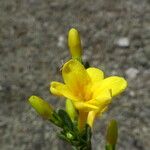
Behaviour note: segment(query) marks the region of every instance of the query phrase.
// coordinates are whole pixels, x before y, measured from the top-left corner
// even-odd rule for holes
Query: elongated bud
[[[79,32],[74,28],[73,28],[69,30],[68,37],[68,44],[70,51],[71,54],[73,59],[76,59],[80,61],[81,63],[82,59],[81,56],[82,58],[82,49],[80,37]]]
[[[70,117],[72,121],[74,121],[77,115],[77,113],[75,108],[71,100],[67,99],[66,102],[66,111]]]
[[[115,120],[111,120],[108,125],[107,130],[106,139],[108,144],[112,145],[116,145],[118,134],[118,128],[117,121]]]
[[[37,111],[37,113],[43,117],[45,119],[50,119],[53,111],[52,106],[47,102],[39,97],[35,96],[31,96],[29,99],[29,102],[33,108]]]

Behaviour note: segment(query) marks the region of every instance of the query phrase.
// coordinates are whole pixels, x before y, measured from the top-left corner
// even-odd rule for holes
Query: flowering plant
[[[64,83],[54,81],[50,83],[50,92],[57,96],[66,97],[66,106],[65,110],[60,109],[56,110],[50,104],[39,97],[35,96],[31,96],[29,99],[29,102],[32,106],[43,118],[47,119],[51,122],[57,126],[61,128],[61,132],[57,135],[62,139],[68,142],[72,145],[73,149],[80,150],[91,150],[92,148],[91,144],[92,128],[94,124],[94,120],[107,110],[113,99],[112,98],[117,95],[124,91],[127,86],[127,83],[125,79],[121,77],[115,76],[104,78],[104,74],[102,70],[92,67],[87,68],[82,60],[82,48],[79,34],[77,30],[73,28],[69,31],[68,38],[68,43],[70,51],[72,58],[63,65],[62,70],[62,75]],[[107,139],[106,146],[106,150],[115,150],[116,140],[117,142],[117,123],[114,119],[108,124],[106,139]]]

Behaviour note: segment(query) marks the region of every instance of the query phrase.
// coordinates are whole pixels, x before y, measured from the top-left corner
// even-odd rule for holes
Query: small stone
[[[130,43],[128,38],[126,37],[122,37],[120,38],[116,41],[116,45],[120,47],[125,47],[123,48],[129,47],[129,45]]]
[[[128,78],[131,79],[135,78],[139,72],[140,71],[135,68],[130,68],[125,71],[127,72],[125,72]]]
[[[64,46],[64,36],[60,35],[58,38],[58,44],[57,42],[58,47],[63,48]]]
[[[129,94],[131,97],[135,97],[135,92],[134,91],[130,91]]]

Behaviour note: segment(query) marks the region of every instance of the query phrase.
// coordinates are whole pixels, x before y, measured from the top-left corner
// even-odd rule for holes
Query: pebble
[[[135,68],[131,68],[127,69],[125,73],[126,73],[126,74],[129,79],[133,79],[137,77],[137,75],[139,72],[139,70]]]
[[[58,47],[63,48],[65,44],[64,45],[65,38],[64,40],[64,36],[60,35],[58,38],[58,44],[57,42]]]
[[[120,47],[126,48],[127,46],[128,48],[130,43],[128,38],[126,37],[122,37],[120,38],[116,41],[116,45]]]
[[[134,91],[130,91],[129,94],[131,97],[135,97],[135,95],[136,95]]]

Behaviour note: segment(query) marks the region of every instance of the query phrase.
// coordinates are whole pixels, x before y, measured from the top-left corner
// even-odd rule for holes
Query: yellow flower
[[[64,84],[59,82],[52,82],[50,88],[51,93],[55,94],[53,95],[63,96],[71,100],[72,100],[73,103],[76,109],[79,110],[79,123],[81,127],[83,126],[84,122],[87,122],[91,127],[96,116],[100,114],[107,109],[108,105],[112,102],[112,97],[117,95],[122,92],[126,88],[127,84],[126,80],[124,78],[116,76],[112,76],[105,79],[104,78],[104,73],[100,70],[96,68],[91,67],[87,69],[78,61],[74,59],[71,59],[71,60],[65,63],[62,69],[62,74],[64,82]]]

